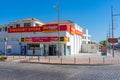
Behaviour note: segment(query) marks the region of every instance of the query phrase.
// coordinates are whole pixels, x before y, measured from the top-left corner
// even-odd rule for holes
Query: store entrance
[[[57,51],[56,52],[57,46],[55,45],[49,45],[49,55],[54,56],[55,56]]]

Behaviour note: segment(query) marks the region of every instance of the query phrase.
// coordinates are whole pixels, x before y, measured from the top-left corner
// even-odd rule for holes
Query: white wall
[[[82,44],[82,52],[85,53],[97,53],[98,49],[98,46],[95,44]]]

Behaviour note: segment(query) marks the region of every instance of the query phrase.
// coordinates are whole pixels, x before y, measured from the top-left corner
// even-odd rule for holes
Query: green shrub
[[[7,57],[5,56],[0,56],[0,61],[3,61],[7,59]]]

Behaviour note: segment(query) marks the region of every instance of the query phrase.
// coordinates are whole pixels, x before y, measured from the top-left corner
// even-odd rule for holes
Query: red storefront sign
[[[58,32],[58,24],[49,24],[47,25],[43,25],[42,30],[42,32],[47,32],[45,33],[50,32]]]
[[[81,31],[77,30],[75,31],[77,35],[82,36],[83,36],[83,33]]]
[[[8,28],[8,33],[12,33],[23,32],[41,32],[42,31],[42,27],[38,26],[40,27],[27,27],[15,28]]]
[[[75,29],[72,25],[70,28],[70,33],[74,35],[75,33]]]
[[[58,42],[58,37],[56,36],[54,37],[28,37],[24,38],[24,42],[29,42],[27,43],[32,42]],[[60,36],[60,41],[63,42],[69,42],[69,37],[65,36],[61,37]]]
[[[72,35],[76,34],[80,36],[83,36],[83,33],[81,31],[77,30],[76,30],[74,26],[66,25],[59,25],[60,28],[58,30],[58,24],[45,24],[47,25],[40,26],[30,27],[32,26],[27,27],[13,28],[8,28],[8,33],[15,33],[28,32],[39,32],[50,33],[54,33],[59,31],[57,30],[62,31],[67,31],[72,34],[74,34]]]
[[[23,40],[26,42],[54,42],[58,41],[58,37],[27,37]]]
[[[60,31],[66,31],[70,32],[70,27],[72,26],[68,25],[60,25]]]

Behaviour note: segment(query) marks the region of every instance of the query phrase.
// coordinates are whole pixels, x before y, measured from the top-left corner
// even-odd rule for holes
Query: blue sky
[[[120,4],[119,6],[120,0],[60,0],[60,19],[63,20],[70,20],[78,24],[85,29],[88,29],[90,34],[92,35],[92,40],[100,41],[104,39],[106,39],[107,34],[109,27],[109,23],[111,26],[111,5],[113,5],[114,9],[114,14],[120,14]],[[14,21],[28,18],[33,17],[38,19],[46,23],[57,20],[57,10],[52,7],[55,5],[57,6],[57,0],[0,0],[0,25],[6,24]],[[119,37],[120,31],[120,16],[115,16],[117,17],[114,17],[115,35],[115,37]]]

